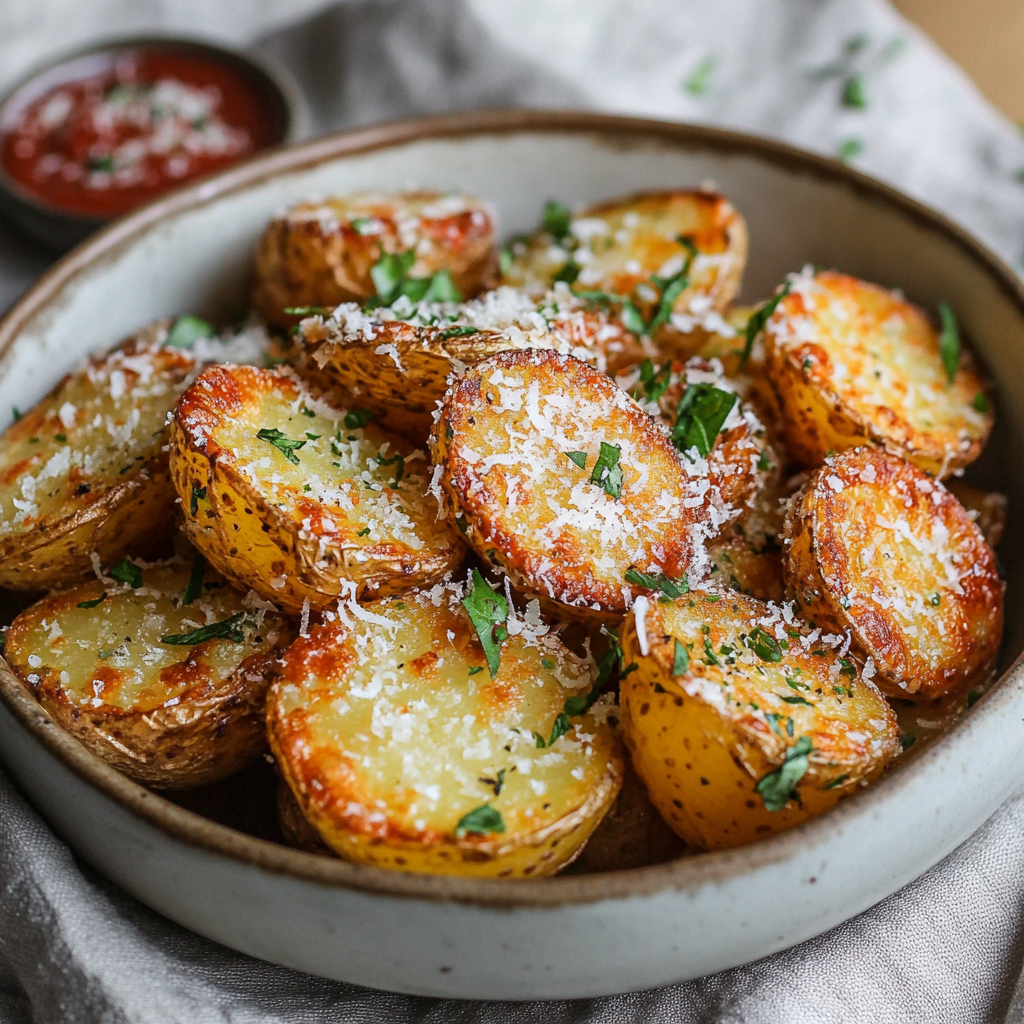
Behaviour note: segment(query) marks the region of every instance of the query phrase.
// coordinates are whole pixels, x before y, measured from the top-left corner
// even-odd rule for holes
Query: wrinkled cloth
[[[18,75],[31,61],[109,31],[187,30],[254,47],[291,70],[306,92],[317,131],[447,110],[503,106],[579,107],[715,124],[778,137],[850,161],[947,213],[1017,267],[1024,249],[1024,142],[1015,128],[988,106],[964,74],[880,0],[356,0],[328,8],[317,0],[4,0],[0,7],[0,84]],[[0,772],[0,1024],[282,1024],[286,1022],[480,1024],[862,1024],[1024,1024],[1024,988],[1018,989],[1024,945],[1024,801],[1011,801],[965,844],[916,882],[850,922],[784,953],[704,979],[656,991],[586,1001],[504,1004],[417,999],[318,979],[251,959],[189,933],[142,906],[78,862]],[[52,257],[0,225],[0,308],[6,305],[44,269]]]

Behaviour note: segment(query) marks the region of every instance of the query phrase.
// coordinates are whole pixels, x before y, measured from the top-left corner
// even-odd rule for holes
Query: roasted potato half
[[[747,507],[751,507],[779,462],[779,457],[766,443],[766,429],[750,406],[741,400],[734,382],[722,376],[720,364],[694,358],[685,363],[670,359],[659,366],[649,360],[619,375],[615,381],[649,413],[663,423],[687,470],[707,478],[710,485],[709,499],[715,526],[720,527],[738,517]]]
[[[624,662],[638,666],[620,681],[621,722],[633,764],[665,819],[687,843],[699,849],[722,849],[743,845],[795,826],[832,808],[839,800],[875,778],[899,749],[897,722],[884,698],[852,659],[841,656],[843,638],[788,620],[780,607],[743,596],[696,592],[667,604],[639,601],[621,630]]]
[[[185,513],[185,531],[192,541],[227,578],[291,611],[326,607],[353,584],[360,594],[386,595],[433,583],[460,564],[466,550],[454,529],[438,517],[436,502],[427,492],[426,456],[376,427],[365,409],[336,410],[308,391],[289,370],[219,365],[206,370],[185,393],[174,410],[171,428],[171,474]]]
[[[165,418],[198,369],[192,354],[162,345],[167,325],[162,323],[140,333],[109,354],[97,356],[63,379],[40,403],[7,428],[0,439],[0,585],[21,591],[66,585],[91,573],[93,552],[108,565],[127,555],[147,553],[172,533],[174,497],[167,466]]]
[[[122,562],[114,571],[125,584],[108,576],[47,597],[17,616],[7,634],[5,657],[11,668],[55,721],[93,752],[138,781],[154,787],[187,788],[209,783],[233,774],[266,749],[263,711],[266,690],[276,659],[295,633],[283,617],[233,590],[197,556],[193,562],[179,561],[153,565]]]
[[[711,191],[683,190],[644,193],[595,205],[575,215],[559,203],[549,203],[545,209],[543,229],[531,238],[512,243],[502,282],[540,295],[556,281],[569,282],[579,294],[609,305],[625,318],[627,328],[636,317],[655,341],[678,340],[690,351],[685,339],[709,313],[723,311],[739,290],[747,256],[748,239],[745,221],[725,198]]]
[[[365,311],[353,303],[337,307],[329,318],[312,317],[302,321],[300,336],[306,361],[319,371],[316,380],[347,394],[375,413],[380,424],[420,440],[429,433],[438,402],[443,398],[449,375],[500,351],[545,348],[570,353],[601,368],[644,357],[644,351],[637,339],[606,313],[589,309],[562,283],[539,301],[506,286],[463,304],[413,303],[401,299],[394,307]]]
[[[968,514],[980,529],[988,545],[994,550],[999,546],[1005,529],[1008,505],[1008,500],[1002,493],[986,490],[965,484],[957,480],[951,480],[946,483],[947,488],[967,510]]]
[[[941,478],[973,461],[980,454],[993,424],[989,394],[969,352],[961,350],[952,313],[945,308],[946,323],[941,334],[925,312],[896,293],[843,274],[826,272],[790,277],[789,289],[765,324],[767,371],[781,406],[785,436],[792,455],[806,467],[819,467],[828,453],[869,444],[882,446]]]
[[[268,731],[274,755],[305,816],[333,850],[349,861],[409,871],[508,878],[549,875],[570,863],[616,798],[624,769],[618,743],[607,718],[615,705],[601,702],[585,708],[593,680],[589,664],[571,653],[541,625],[536,601],[522,618],[475,573],[471,590],[454,584],[369,604],[340,606],[341,619],[312,628],[309,637],[300,637],[284,656],[281,675],[268,699]],[[505,616],[491,614],[498,604],[505,604]]]
[[[573,617],[615,619],[624,614],[636,596],[665,581],[680,581],[690,570],[708,524],[707,461],[690,476],[663,430],[607,376],[573,357],[548,351],[502,352],[469,369],[447,392],[430,442],[443,506],[479,556],[508,574],[517,588],[570,609]]]
[[[979,529],[952,494],[913,465],[880,449],[859,447],[829,459],[810,479],[791,505],[787,522],[787,582],[808,618],[823,628],[849,632],[875,667],[878,686],[888,695],[929,701],[985,680],[995,665],[1002,636],[1004,583],[999,578],[995,557]]]
[[[498,270],[494,215],[488,204],[468,196],[423,191],[393,194],[365,193],[298,204],[272,220],[259,243],[256,261],[255,309],[269,322],[283,327],[298,322],[299,316],[284,312],[288,309],[313,306],[329,308],[350,301],[360,302],[393,291],[397,293],[408,280],[428,281],[439,272],[447,273],[443,294],[470,297],[494,285]],[[430,285],[420,285],[413,293],[428,291]]]

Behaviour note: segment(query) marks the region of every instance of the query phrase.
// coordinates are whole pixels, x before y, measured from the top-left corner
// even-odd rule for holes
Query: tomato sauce
[[[19,185],[46,203],[89,216],[114,217],[150,200],[166,190],[218,170],[276,141],[273,119],[259,90],[238,68],[192,52],[144,49],[118,53],[97,70],[56,83],[22,105],[0,137],[3,168]]]

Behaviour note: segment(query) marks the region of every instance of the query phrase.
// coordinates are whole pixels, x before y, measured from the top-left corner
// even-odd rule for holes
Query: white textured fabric
[[[308,92],[319,130],[423,113],[488,106],[577,106],[713,123],[771,134],[822,152],[859,149],[855,163],[950,214],[1016,265],[1024,248],[1024,143],[1015,128],[990,109],[963,75],[880,0],[373,0],[324,9],[318,0],[0,0],[0,81],[48,52],[108,31],[164,27],[195,30],[258,46],[290,67]],[[79,865],[0,774],[0,1023],[5,1024],[245,1024],[382,1022],[600,1024],[986,1024],[1007,1019],[1024,1024],[1024,992],[1013,995],[1024,952],[1024,801],[1008,804],[973,838],[922,879],[855,920],[793,950],[698,982],[649,993],[574,1003],[516,1004],[453,1003],[388,995],[309,977],[251,960],[188,933],[144,908]],[[0,227],[0,308],[46,266],[48,256]],[[864,107],[847,82],[859,75]]]

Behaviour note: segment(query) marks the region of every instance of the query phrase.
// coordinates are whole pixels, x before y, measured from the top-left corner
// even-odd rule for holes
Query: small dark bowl
[[[254,87],[264,106],[271,129],[269,142],[258,151],[302,139],[308,132],[308,112],[299,88],[285,72],[260,57],[194,39],[172,36],[146,36],[115,39],[68,52],[37,67],[19,80],[0,100],[0,135],[16,120],[25,106],[54,86],[89,74],[122,53],[149,49],[197,55],[235,70]],[[11,177],[0,162],[0,212],[34,238],[60,251],[71,248],[115,217],[91,216],[49,203],[29,191]],[[191,185],[198,179],[190,178],[180,184]],[[169,185],[167,191],[180,186]]]

